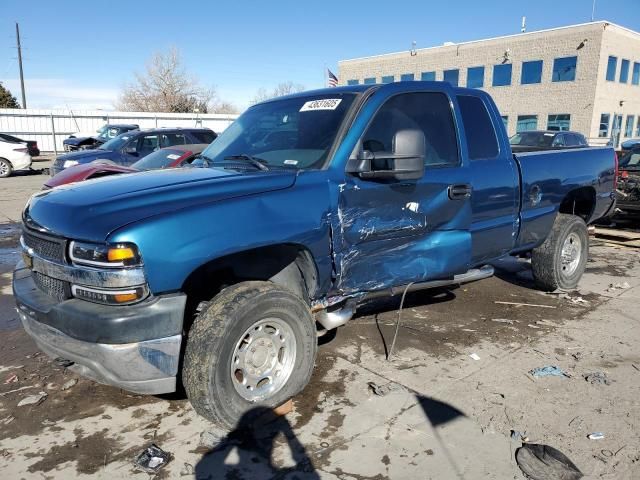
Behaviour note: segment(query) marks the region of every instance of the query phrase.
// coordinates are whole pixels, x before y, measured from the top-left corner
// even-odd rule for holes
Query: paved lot
[[[520,443],[510,439],[511,430],[522,432],[532,441],[554,446],[568,456],[589,478],[622,479],[640,478],[640,314],[637,298],[640,291],[640,250],[594,243],[588,269],[579,291],[566,295],[541,294],[532,288],[529,264],[517,260],[500,263],[497,277],[458,288],[418,293],[407,296],[395,354],[389,362],[385,356],[394,333],[399,298],[367,305],[332,338],[322,338],[313,381],[294,401],[294,411],[250,435],[237,430],[226,436],[196,415],[183,397],[142,397],[80,379],[49,361],[19,327],[10,292],[10,269],[17,258],[15,221],[30,192],[38,190],[45,177],[29,176],[3,180],[1,193],[0,250],[0,478],[148,478],[147,474],[132,470],[132,457],[153,441],[174,456],[158,478],[417,479],[524,479],[513,458]],[[549,364],[562,368],[570,376],[534,379],[528,371]],[[49,395],[40,405],[17,407],[21,399],[42,391]],[[583,376],[597,371],[606,374],[611,384],[590,384]],[[369,383],[392,387],[386,396],[376,395]],[[589,440],[591,432],[604,432],[603,440]],[[76,377],[78,382],[65,391],[60,387]],[[519,306],[497,302],[523,303],[537,306]],[[4,383],[15,372],[17,382]]]

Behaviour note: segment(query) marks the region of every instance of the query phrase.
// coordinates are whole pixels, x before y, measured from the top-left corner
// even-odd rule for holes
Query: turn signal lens
[[[109,262],[119,262],[121,261],[135,259],[136,255],[134,251],[131,247],[123,246],[118,246],[120,247],[109,248],[107,256]]]
[[[132,292],[134,293],[125,293],[115,294],[113,295],[113,299],[118,303],[128,303],[133,301],[138,300],[138,296],[137,292]]]
[[[74,297],[89,301],[94,303],[98,303],[108,305],[122,305],[134,303],[144,299],[148,296],[148,290],[145,285],[124,290],[113,290],[82,286],[78,285],[72,285],[71,290]]]

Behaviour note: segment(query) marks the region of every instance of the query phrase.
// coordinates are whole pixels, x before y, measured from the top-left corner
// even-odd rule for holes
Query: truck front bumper
[[[58,302],[36,287],[30,270],[19,264],[13,275],[13,289],[19,315],[26,332],[32,337],[40,349],[52,358],[71,363],[69,369],[98,382],[141,394],[157,394],[175,392],[182,340],[182,320],[186,298],[183,294],[163,296],[131,306],[106,306],[75,299]]]

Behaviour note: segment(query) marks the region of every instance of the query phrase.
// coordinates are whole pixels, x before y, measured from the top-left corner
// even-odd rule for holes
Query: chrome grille
[[[38,272],[32,272],[34,282],[39,289],[50,296],[60,301],[70,298],[70,287],[68,282],[46,276]]]
[[[51,239],[41,236],[37,236],[26,231],[23,231],[23,236],[24,242],[27,247],[32,248],[37,255],[43,258],[61,263],[64,262],[65,256],[65,241],[52,238]]]

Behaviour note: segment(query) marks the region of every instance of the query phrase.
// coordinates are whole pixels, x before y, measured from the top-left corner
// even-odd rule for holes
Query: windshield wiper
[[[269,168],[266,164],[266,160],[246,154],[240,154],[238,155],[232,155],[224,157],[224,160],[241,160],[246,161],[250,163],[260,170],[268,172]]]

